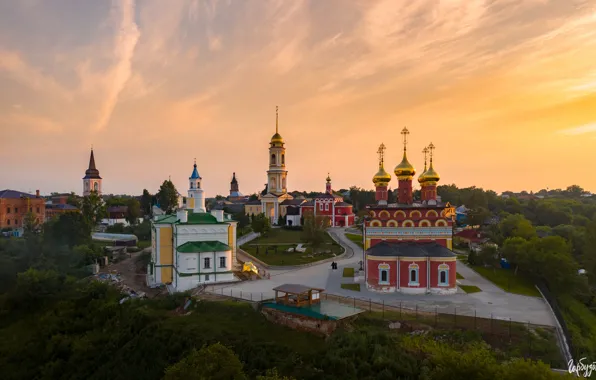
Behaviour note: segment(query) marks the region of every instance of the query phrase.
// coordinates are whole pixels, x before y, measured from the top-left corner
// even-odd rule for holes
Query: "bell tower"
[[[95,192],[99,195],[101,195],[102,189],[102,178],[100,177],[98,169],[96,168],[93,149],[92,147],[91,150],[89,164],[88,168],[85,172],[85,176],[83,178],[83,197],[90,196],[91,192]]]
[[[195,159],[193,168],[193,172],[189,178],[189,186],[187,202],[187,208],[192,210],[196,213],[202,213],[206,212],[205,203],[204,193],[201,187],[201,181],[202,179],[199,174],[197,168],[196,159]]]
[[[268,181],[268,192],[277,195],[287,194],[287,183],[286,185],[287,174],[285,156],[285,144],[283,139],[279,132],[279,126],[278,107],[276,107],[276,133],[272,136],[269,149],[269,170],[267,171]]]

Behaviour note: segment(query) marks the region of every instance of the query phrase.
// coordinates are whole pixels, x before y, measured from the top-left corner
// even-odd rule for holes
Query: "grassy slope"
[[[513,271],[497,268],[496,269],[479,266],[473,266],[472,268],[478,273],[505,291],[516,294],[537,297],[542,297],[532,282],[528,279],[519,275],[515,275]]]

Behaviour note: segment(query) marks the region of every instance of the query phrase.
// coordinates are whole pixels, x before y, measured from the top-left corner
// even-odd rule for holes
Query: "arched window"
[[[276,163],[276,158],[275,154],[271,154],[271,165],[275,165]]]
[[[99,188],[99,184],[100,183],[96,182],[94,184],[94,191],[95,191],[97,192]]]
[[[419,284],[419,267],[417,264],[413,263],[409,265],[409,281],[408,285],[411,286],[418,286]]]
[[[438,285],[441,286],[448,286],[449,284],[449,267],[447,264],[443,263],[438,266]]]
[[[194,184],[192,181],[190,184],[190,188],[193,189],[194,188]]]
[[[378,267],[379,269],[379,284],[382,285],[387,285],[390,283],[389,278],[389,273],[390,265],[385,263],[381,264],[380,263]]]
[[[283,165],[285,165],[285,154],[282,154],[281,158],[282,164]]]

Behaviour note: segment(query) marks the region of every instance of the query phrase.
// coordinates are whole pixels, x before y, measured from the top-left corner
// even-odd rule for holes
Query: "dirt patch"
[[[152,298],[167,291],[164,289],[151,289],[146,284],[146,268],[142,268],[139,264],[137,260],[145,250],[142,251],[131,253],[123,259],[115,263],[111,263],[107,266],[101,269],[99,273],[107,273],[120,275],[119,276],[121,283],[129,287],[138,293],[143,292],[145,293],[147,297]]]

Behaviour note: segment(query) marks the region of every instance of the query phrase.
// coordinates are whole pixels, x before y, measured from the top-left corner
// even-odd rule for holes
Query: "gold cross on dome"
[[[379,147],[377,152],[379,155],[379,164],[382,165],[384,161],[384,152],[386,148],[384,144],[382,143]]]
[[[407,141],[407,137],[410,133],[406,126],[404,127],[401,132],[401,133],[403,136],[404,151],[406,149]]]

